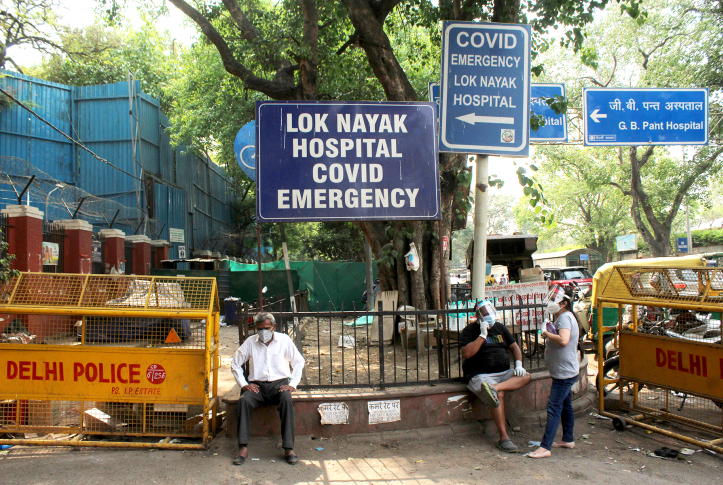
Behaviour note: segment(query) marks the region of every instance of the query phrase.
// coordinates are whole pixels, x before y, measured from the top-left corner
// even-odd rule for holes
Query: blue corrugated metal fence
[[[59,181],[76,186],[94,195],[114,200],[130,208],[135,208],[139,199],[140,205],[156,223],[148,226],[145,234],[154,239],[169,239],[169,228],[184,229],[187,249],[208,249],[210,240],[232,229],[229,183],[222,168],[210,161],[187,152],[185,146],[172,147],[167,130],[170,125],[168,118],[161,112],[159,101],[141,92],[139,81],[95,86],[71,87],[34,78],[13,72],[0,70],[0,84],[59,129],[82,143],[99,156],[137,177],[144,175],[143,183],[92,157],[90,153],[73,144],[19,106],[13,105],[0,110],[0,156],[11,156],[23,159]],[[18,202],[12,188],[0,184],[0,207]],[[129,234],[134,234],[142,221],[122,220],[113,225]],[[48,220],[68,218],[67,211],[49,207]],[[107,222],[94,220],[94,229],[107,228]],[[45,211],[44,202],[30,200],[32,204]],[[174,244],[171,257],[175,257],[178,244]],[[142,234],[145,227],[142,223],[137,233]]]

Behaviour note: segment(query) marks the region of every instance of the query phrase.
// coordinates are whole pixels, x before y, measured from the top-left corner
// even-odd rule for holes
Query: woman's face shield
[[[555,303],[560,305],[563,300],[567,298],[562,287],[559,285],[553,285],[550,289],[543,302],[546,305],[550,303]]]

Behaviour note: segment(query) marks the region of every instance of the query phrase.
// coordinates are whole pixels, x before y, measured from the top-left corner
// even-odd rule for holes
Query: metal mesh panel
[[[638,384],[638,393],[636,398],[631,383],[623,383],[623,389],[627,390],[623,395],[622,408],[637,412],[641,412],[654,417],[677,422],[691,426],[695,428],[714,433],[723,433],[723,414],[721,410],[721,402],[717,402],[710,399],[669,389],[642,384]]]
[[[605,298],[638,299],[644,301],[666,300],[684,304],[690,304],[723,303],[723,268],[647,268],[621,267],[616,269],[617,277],[613,276],[604,290]]]
[[[63,306],[73,306],[81,308],[145,308],[152,309],[207,310],[218,305],[213,298],[213,278],[190,278],[186,279],[154,277],[91,275],[23,273],[6,284],[0,291],[7,296],[0,302],[0,312],[3,304],[21,306],[25,305],[58,307]]]
[[[84,337],[85,345],[100,346],[124,346],[166,348],[182,348],[203,349],[205,345],[205,333],[206,325],[205,320],[158,318],[108,317],[86,317],[84,332],[78,331],[77,341]]]
[[[216,426],[218,373],[218,304],[214,278],[180,278],[22,273],[0,289],[0,350],[8,356],[8,382],[16,382],[17,388],[5,388],[0,395],[0,433],[46,432],[91,435],[127,436],[201,437],[207,445],[210,431]],[[0,440],[4,443],[17,443],[24,440],[16,436]],[[56,395],[70,400],[47,400]],[[106,385],[83,387],[86,382]],[[41,440],[30,444],[56,444]],[[105,353],[97,347],[113,347]],[[157,396],[166,403],[153,403]],[[188,377],[200,369],[198,377]],[[183,365],[188,365],[182,372],[176,370]],[[176,444],[181,447],[203,445]],[[164,440],[163,447],[172,446]]]
[[[176,436],[199,437],[203,435],[203,406],[190,404],[150,404],[126,402],[62,401],[40,400],[13,400],[0,400],[0,432],[14,433],[32,431],[45,431],[88,434],[89,435],[115,435]]]

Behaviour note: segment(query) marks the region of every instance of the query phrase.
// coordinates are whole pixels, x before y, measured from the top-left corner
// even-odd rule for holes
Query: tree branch
[[[9,61],[17,70],[20,74],[24,74],[23,70],[21,68],[12,58],[6,56],[5,61]]]
[[[615,182],[608,182],[607,184],[613,187],[617,188],[621,191],[623,195],[627,196],[631,196],[633,194],[629,191],[627,191],[622,188],[622,186]]]
[[[381,84],[389,101],[416,101],[417,97],[414,89],[408,79],[404,70],[399,63],[395,56],[388,37],[383,28],[383,23],[378,20],[367,0],[343,0],[348,9],[351,22],[359,34],[359,40],[362,47],[365,51],[370,65]]]
[[[221,0],[236,24],[243,38],[249,41],[252,41],[261,35],[259,31],[251,22],[241,9],[236,0]]]
[[[277,72],[277,80],[271,81],[257,76],[237,60],[225,40],[207,18],[183,0],[168,0],[172,4],[197,24],[203,33],[216,48],[220,54],[222,62],[226,71],[242,80],[248,88],[261,92],[276,100],[291,100],[296,98],[296,90],[293,84],[289,84],[286,76],[279,78],[279,72]],[[288,66],[283,66],[283,69],[288,69]]]
[[[379,22],[383,25],[388,15],[402,0],[380,0],[378,1],[370,2],[371,9]],[[358,31],[355,31],[344,44],[337,50],[336,55],[340,55],[350,47],[359,41],[359,36]]]

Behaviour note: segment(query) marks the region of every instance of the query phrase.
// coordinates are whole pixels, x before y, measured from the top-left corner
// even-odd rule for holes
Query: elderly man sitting
[[[469,324],[462,332],[460,336],[461,353],[464,358],[463,369],[468,388],[488,406],[499,433],[498,448],[503,451],[513,453],[517,451],[517,447],[510,439],[507,433],[503,398],[505,393],[520,389],[530,383],[531,377],[522,366],[522,353],[510,331],[501,323],[497,321],[497,313],[491,303],[486,300],[476,304],[476,312],[477,322]],[[515,359],[515,368],[511,370],[508,349]]]
[[[293,453],[295,434],[295,412],[291,396],[300,382],[305,361],[289,336],[283,333],[275,332],[276,325],[273,315],[269,313],[258,313],[254,319],[257,334],[246,339],[235,353],[231,365],[233,375],[241,389],[242,393],[237,405],[239,451],[233,461],[233,465],[242,465],[247,459],[251,416],[256,407],[262,404],[276,405],[281,419],[282,446],[285,450],[286,462],[292,465],[298,464],[299,458]],[[250,361],[249,378],[247,383],[242,366]]]

